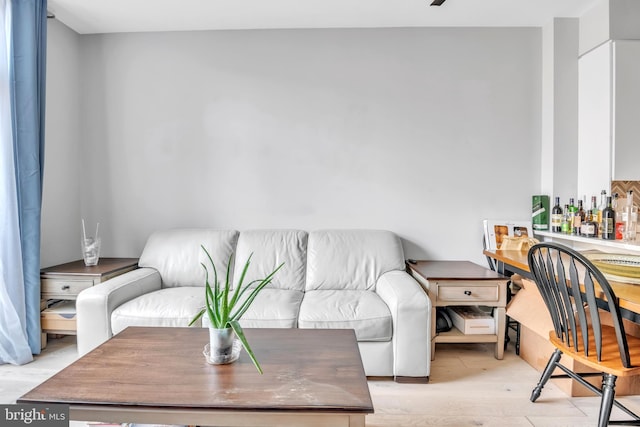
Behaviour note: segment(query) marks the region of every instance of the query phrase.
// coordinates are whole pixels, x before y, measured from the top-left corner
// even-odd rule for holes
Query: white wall
[[[48,266],[81,258],[80,241],[81,230],[80,225],[80,175],[82,160],[80,153],[80,69],[81,65],[80,52],[80,36],[58,21],[49,19],[48,24],[46,108],[45,155],[41,232],[41,266]]]
[[[102,223],[104,256],[138,256],[148,235],[155,230],[183,226],[245,229],[265,227],[318,228],[376,228],[393,230],[405,240],[406,256],[436,259],[467,259],[481,263],[481,219],[526,219],[530,216],[531,195],[540,192],[541,72],[541,29],[511,29],[429,28],[421,29],[287,30],[117,34],[81,36],[82,80],[82,137],[85,171],[81,187],[82,217]]]

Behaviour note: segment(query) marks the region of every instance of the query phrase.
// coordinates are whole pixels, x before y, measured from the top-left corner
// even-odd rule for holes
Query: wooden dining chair
[[[640,339],[626,334],[617,299],[606,278],[585,256],[570,248],[556,243],[546,242],[534,245],[528,253],[529,267],[550,314],[555,329],[549,332],[549,339],[556,349],[551,356],[539,382],[532,392],[531,401],[535,403],[548,379],[557,377],[572,378],[601,397],[598,427],[613,424],[640,425],[640,417],[615,400],[615,384],[618,377],[640,375]],[[560,363],[563,354],[599,372],[585,374],[575,372]],[[629,421],[609,421],[613,404],[633,418]],[[600,389],[586,381],[585,376],[602,375],[602,385]],[[562,370],[567,375],[552,375],[556,368]],[[605,322],[604,316],[610,317],[610,321]]]

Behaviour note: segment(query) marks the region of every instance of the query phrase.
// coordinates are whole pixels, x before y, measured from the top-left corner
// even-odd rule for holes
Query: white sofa
[[[85,354],[128,326],[186,326],[204,304],[204,271],[200,263],[206,260],[201,244],[211,253],[219,275],[223,281],[227,262],[233,253],[236,260],[233,275],[237,277],[248,256],[254,253],[247,279],[263,278],[281,263],[285,263],[272,282],[259,295],[241,320],[242,327],[313,328],[354,328],[367,376],[393,376],[396,380],[427,381],[430,371],[430,301],[418,283],[405,271],[404,256],[400,239],[393,232],[374,230],[324,230],[309,232],[297,230],[255,230],[247,231],[200,229],[178,229],[153,233],[148,240],[139,260],[139,268],[85,290],[77,296],[77,340],[79,354]]]

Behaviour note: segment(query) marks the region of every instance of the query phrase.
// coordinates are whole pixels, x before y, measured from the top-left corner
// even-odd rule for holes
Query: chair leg
[[[506,350],[509,342],[510,342],[509,332],[510,326],[510,321],[508,316],[506,316],[506,320],[505,322],[506,326],[505,329],[504,346],[504,350]]]
[[[556,349],[550,358],[546,366],[538,383],[532,392],[530,399],[531,402],[535,402],[541,394],[542,389],[550,378],[556,367],[556,365],[559,361],[561,359],[562,353],[559,349]]]
[[[507,348],[507,346],[511,340],[509,335],[510,329],[515,331],[516,336],[515,341],[515,354],[518,355],[520,354],[520,324],[518,321],[511,319],[507,316],[506,320],[505,335],[505,351]]]
[[[602,390],[602,395],[601,402],[598,425],[600,427],[605,427],[609,425],[609,421],[615,396],[615,384],[617,377],[611,374],[603,373]]]

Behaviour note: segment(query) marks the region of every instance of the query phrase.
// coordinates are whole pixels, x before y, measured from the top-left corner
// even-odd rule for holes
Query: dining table
[[[527,250],[512,250],[486,249],[482,251],[484,255],[494,261],[497,272],[505,275],[518,274],[526,278],[533,280],[532,274],[529,268]],[[627,283],[619,281],[608,280],[618,300],[622,316],[635,323],[640,324],[640,285],[632,283]]]

